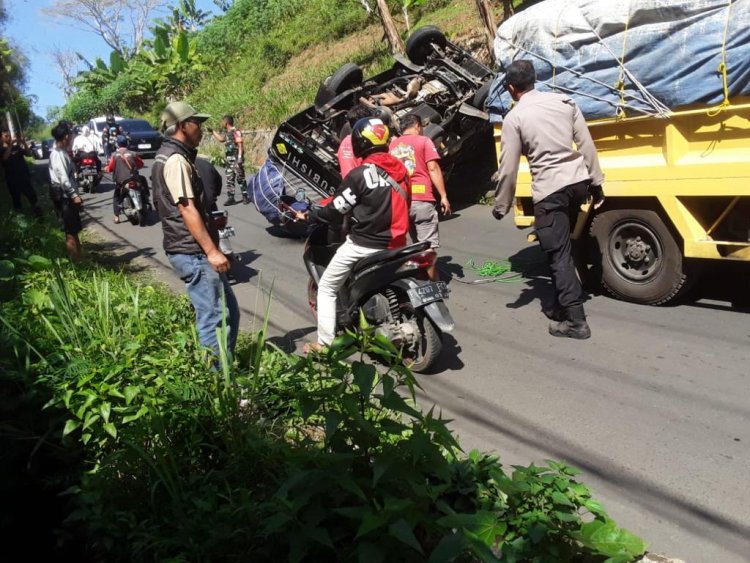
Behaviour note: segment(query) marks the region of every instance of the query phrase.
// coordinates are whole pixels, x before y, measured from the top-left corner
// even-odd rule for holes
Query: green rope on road
[[[470,282],[461,282],[464,283],[471,283],[475,284],[482,283],[498,282],[503,283],[516,283],[522,281],[523,277],[521,273],[513,271],[511,262],[506,259],[494,260],[488,260],[479,266],[476,265],[473,259],[469,259],[464,267],[479,275],[481,279]]]

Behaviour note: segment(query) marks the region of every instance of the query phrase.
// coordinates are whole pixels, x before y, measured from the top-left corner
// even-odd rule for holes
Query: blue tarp
[[[719,69],[724,61],[729,96],[750,95],[750,0],[545,0],[518,13],[498,27],[494,44],[496,59],[502,69],[516,59],[532,60],[537,73],[537,89],[571,94],[587,119],[643,115],[667,116],[670,110],[691,104],[719,105],[724,99],[723,77]],[[488,100],[488,109],[492,122],[500,122],[513,101],[502,86],[504,72],[500,70],[493,83]]]

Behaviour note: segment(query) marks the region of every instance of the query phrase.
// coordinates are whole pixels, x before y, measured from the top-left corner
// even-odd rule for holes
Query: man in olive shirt
[[[535,230],[543,251],[547,254],[556,296],[555,306],[544,313],[554,321],[549,327],[549,333],[555,336],[585,339],[591,335],[583,307],[583,292],[572,257],[570,240],[571,218],[575,218],[580,205],[591,195],[596,209],[603,201],[602,185],[604,178],[592,139],[580,110],[572,99],[564,95],[534,90],[536,77],[532,63],[527,60],[516,60],[506,68],[506,87],[516,103],[503,120],[500,158],[493,216],[499,220],[509,212],[514,198],[520,158],[522,154],[527,158],[532,178],[532,197],[534,204]]]
[[[226,302],[226,318],[229,331],[229,349],[233,352],[239,325],[239,310],[237,301],[225,274],[229,268],[229,261],[219,248],[217,231],[210,226],[210,208],[195,163],[197,152],[202,136],[202,124],[209,116],[197,113],[195,109],[183,102],[171,102],[162,114],[161,123],[165,139],[155,159],[152,171],[154,202],[161,218],[164,237],[163,243],[168,259],[185,284],[196,313],[196,324],[201,343],[218,353],[219,347],[216,329],[221,326],[224,312],[222,301]]]

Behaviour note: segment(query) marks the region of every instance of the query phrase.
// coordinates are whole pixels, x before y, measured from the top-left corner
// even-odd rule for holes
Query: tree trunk
[[[492,9],[489,0],[475,0],[478,12],[484,28],[487,45],[490,60],[493,64],[495,61],[494,48],[493,44],[496,30],[496,26]]]
[[[377,4],[385,34],[390,46],[392,54],[403,54],[405,50],[403,42],[399,34],[385,0],[377,0]]]

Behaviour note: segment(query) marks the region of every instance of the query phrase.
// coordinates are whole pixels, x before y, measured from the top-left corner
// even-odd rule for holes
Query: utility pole
[[[396,27],[389,9],[385,0],[377,0],[377,4],[384,30],[391,49],[392,54],[403,54],[405,50],[405,47]]]
[[[487,47],[491,63],[495,63],[494,46],[494,40],[496,28],[492,7],[489,0],[475,0],[478,12],[484,28]]]

